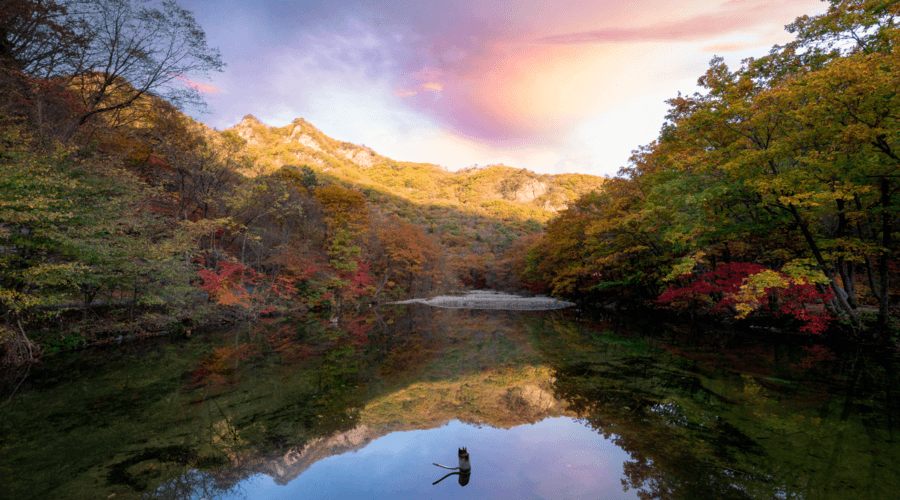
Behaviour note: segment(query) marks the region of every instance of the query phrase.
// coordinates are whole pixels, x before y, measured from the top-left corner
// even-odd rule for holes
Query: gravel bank
[[[389,304],[410,304],[417,303],[444,308],[467,309],[512,310],[551,310],[565,308],[576,304],[545,296],[525,297],[493,291],[469,291],[463,296],[440,296],[427,299],[413,299],[395,302]]]

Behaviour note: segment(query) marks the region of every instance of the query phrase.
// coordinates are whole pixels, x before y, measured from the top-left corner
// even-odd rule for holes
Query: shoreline
[[[463,295],[448,296],[444,295],[425,299],[421,298],[411,299],[386,303],[385,305],[397,305],[420,304],[449,309],[465,309],[527,311],[555,310],[574,306],[575,303],[544,296],[527,297],[495,291],[472,290]]]

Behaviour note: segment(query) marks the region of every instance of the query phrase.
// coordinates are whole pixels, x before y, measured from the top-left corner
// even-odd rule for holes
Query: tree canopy
[[[172,0],[163,1],[158,7],[144,6],[140,0],[7,0],[0,9],[0,56],[9,66],[33,78],[50,79],[76,94],[78,102],[68,133],[72,133],[94,116],[125,110],[147,96],[160,98],[179,109],[204,107],[204,101],[196,86],[188,78],[206,77],[211,71],[221,71],[225,66],[218,51],[207,46],[205,34],[191,13]]]
[[[729,69],[720,57],[714,58],[699,83],[704,91],[671,99],[667,120],[655,142],[635,152],[630,164],[599,193],[585,197],[551,223],[543,239],[533,251],[529,278],[547,283],[555,293],[575,296],[632,293],[647,299],[685,297],[672,290],[688,290],[715,305],[726,298],[744,311],[796,299],[796,291],[811,285],[818,295],[803,295],[806,302],[824,301],[829,310],[859,328],[865,327],[860,316],[868,305],[876,307],[880,326],[888,326],[897,273],[895,231],[900,213],[900,120],[900,64],[896,21],[900,4],[880,1],[833,1],[826,14],[800,18],[787,29],[796,35],[794,42],[774,47],[766,57],[746,59],[738,69]],[[763,265],[742,275],[728,274],[737,288],[697,287],[701,277],[738,262]]]

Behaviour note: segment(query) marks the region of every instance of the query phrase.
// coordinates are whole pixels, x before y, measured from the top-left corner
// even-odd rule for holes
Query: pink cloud
[[[744,49],[736,43],[725,45],[724,37],[738,32],[760,40],[753,46],[770,45],[769,29],[781,33],[781,27],[802,13],[810,13],[809,6],[818,0],[733,0],[677,1],[650,0],[641,8],[628,8],[613,0],[595,0],[590,7],[576,8],[574,0],[561,0],[560,6],[552,7],[546,2],[526,0],[513,12],[491,8],[486,2],[464,1],[473,14],[444,31],[434,25],[408,52],[393,80],[394,88],[414,89],[419,95],[405,94],[404,104],[439,121],[444,128],[461,137],[503,145],[559,142],[570,128],[609,107],[613,101],[659,90],[671,78],[697,77],[665,69],[672,59],[679,59],[678,71],[684,71],[690,59],[702,60],[708,55],[697,48],[668,56],[663,49],[648,52],[632,44],[609,45],[598,50],[589,43],[704,40],[709,50],[720,53]],[[703,74],[705,60],[698,65],[695,74]],[[433,99],[431,93],[440,91],[441,99]]]
[[[656,23],[634,28],[607,27],[595,30],[579,31],[548,36],[538,39],[539,43],[564,45],[619,42],[680,41],[688,41],[721,35],[771,22],[773,10],[781,10],[790,2],[767,0],[731,0],[722,4],[725,9],[698,15],[677,21]],[[810,3],[805,0],[797,0],[792,3]]]
[[[222,90],[215,87],[209,84],[195,82],[187,78],[182,75],[174,75],[189,87],[194,89],[202,94],[215,94],[223,92]]]
[[[392,92],[394,96],[401,97],[406,97],[414,95],[418,93],[417,91],[409,91],[401,89],[396,89]]]

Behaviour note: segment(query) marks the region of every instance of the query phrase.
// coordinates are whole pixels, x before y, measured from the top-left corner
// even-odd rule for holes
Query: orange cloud
[[[441,92],[443,89],[443,85],[439,83],[433,82],[428,82],[421,85],[420,87],[424,90],[435,92]]]
[[[417,92],[415,91],[409,91],[401,89],[396,89],[392,92],[394,96],[401,97],[405,97],[417,94]]]
[[[176,75],[176,77],[183,82],[189,87],[192,88],[202,94],[215,94],[223,92],[222,90],[215,87],[209,84],[195,82],[187,78],[182,75]]]

